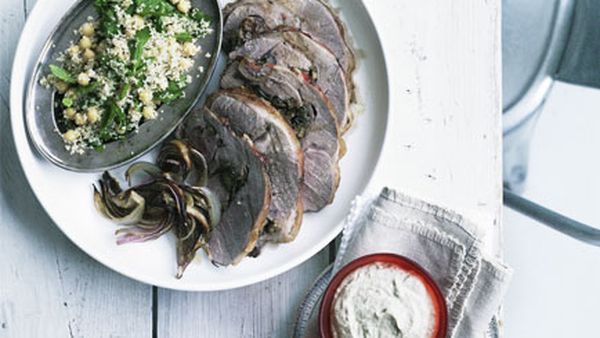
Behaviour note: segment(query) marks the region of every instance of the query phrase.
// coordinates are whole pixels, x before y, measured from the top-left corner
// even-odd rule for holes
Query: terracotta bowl
[[[419,278],[425,286],[434,306],[435,316],[437,320],[432,338],[445,338],[447,331],[447,309],[445,300],[439,288],[427,272],[423,268],[413,261],[403,256],[393,254],[383,253],[364,256],[351,262],[341,269],[332,279],[324,294],[319,311],[319,324],[320,336],[323,338],[329,338],[333,337],[331,330],[331,310],[333,303],[335,293],[342,282],[349,274],[361,267],[375,263],[381,263],[393,265],[400,269],[410,273]]]

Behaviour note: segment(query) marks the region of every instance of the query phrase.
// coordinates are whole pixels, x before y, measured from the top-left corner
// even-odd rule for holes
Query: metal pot
[[[600,87],[600,0],[503,0],[502,20],[503,46],[503,122],[504,146],[504,204],[568,235],[588,243],[600,246],[600,230],[574,220],[541,206],[518,195],[522,190],[527,177],[529,150],[529,144],[538,118],[544,106],[546,96],[556,80],[587,86]]]

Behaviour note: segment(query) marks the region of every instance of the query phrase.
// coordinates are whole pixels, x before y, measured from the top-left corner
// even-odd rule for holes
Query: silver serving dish
[[[131,133],[124,139],[106,144],[103,151],[88,150],[83,155],[73,154],[66,150],[54,117],[55,90],[40,85],[40,80],[49,73],[48,64],[55,62],[60,52],[65,50],[75,38],[73,32],[85,22],[89,16],[98,17],[92,0],[79,0],[69,10],[50,34],[38,59],[26,93],[26,101],[25,118],[30,140],[38,151],[51,162],[65,169],[80,172],[91,172],[111,169],[142,156],[170,135],[202,97],[215,70],[222,42],[222,13],[218,0],[192,0],[193,6],[202,10],[211,17],[213,32],[200,41],[202,50],[196,58],[195,63],[190,74],[193,80],[185,90],[185,97],[160,108],[161,113],[157,119],[143,123],[137,133]],[[204,68],[203,72],[198,71],[200,66]],[[208,58],[206,53],[211,53]]]

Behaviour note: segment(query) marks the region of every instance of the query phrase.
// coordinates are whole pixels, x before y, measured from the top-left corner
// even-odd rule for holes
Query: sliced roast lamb
[[[210,258],[214,264],[221,265],[237,264],[240,260],[253,250],[265,223],[270,204],[271,188],[261,156],[248,138],[239,138],[211,112],[206,108],[192,113],[179,130],[179,136],[186,138],[190,144],[204,155],[208,164],[208,180],[207,187],[217,195],[221,203],[222,212],[220,221],[212,232],[207,246],[207,250]]]
[[[338,162],[344,150],[344,145],[340,135],[338,124],[331,105],[325,96],[301,74],[296,73],[285,67],[269,64],[261,65],[246,59],[242,61],[231,63],[225,71],[220,84],[224,88],[233,88],[244,87],[252,89],[276,107],[296,132],[302,146],[304,154],[304,177],[302,194],[305,211],[318,211],[332,202],[339,183],[339,169]]]
[[[250,39],[255,38],[265,33],[284,27],[298,29],[306,33],[315,40],[331,50],[346,73],[350,75],[355,67],[355,57],[347,37],[346,29],[332,8],[323,0],[239,0],[226,6],[224,10],[224,30],[225,48],[230,50]]]
[[[303,212],[302,195],[300,191],[303,177],[304,165],[304,157],[300,143],[294,131],[276,109],[267,102],[253,94],[244,90],[235,89],[218,91],[208,99],[207,107],[223,120],[227,121],[231,129],[239,135],[247,135],[252,139],[255,146],[265,157],[267,173],[270,179],[272,190],[272,195],[267,224],[264,231],[262,240],[274,242],[290,242],[296,237],[302,220]]]
[[[229,54],[229,58],[233,60],[245,58],[260,60],[287,67],[296,69],[306,73],[313,82],[317,85],[332,104],[342,131],[346,131],[351,124],[352,117],[349,109],[350,97],[348,88],[352,88],[351,81],[347,81],[344,71],[336,61],[336,57],[326,48],[312,39],[307,35],[301,32],[293,30],[286,31],[275,31],[247,41]]]

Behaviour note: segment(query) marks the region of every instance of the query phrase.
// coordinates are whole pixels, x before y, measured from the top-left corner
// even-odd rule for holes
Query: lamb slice
[[[239,135],[244,134],[251,138],[256,148],[266,158],[266,168],[272,188],[270,205],[267,224],[260,239],[277,243],[293,241],[299,230],[303,215],[302,195],[300,191],[303,175],[304,157],[300,143],[294,131],[276,109],[267,102],[245,90],[234,89],[218,91],[207,100],[207,107],[223,120],[228,121],[230,128]]]
[[[295,131],[301,143],[304,154],[304,177],[302,189],[304,211],[318,211],[332,202],[339,183],[339,168],[338,163],[344,148],[336,118],[332,111],[331,105],[325,96],[302,75],[294,72],[285,67],[269,64],[262,65],[246,59],[242,61],[231,63],[226,70],[221,82],[222,88],[233,88],[244,87],[252,89],[278,109]]]
[[[262,158],[248,138],[237,137],[221,120],[209,110],[205,108],[194,112],[184,123],[179,131],[179,135],[187,139],[190,144],[205,156],[208,166],[208,189],[215,193],[221,204],[222,211],[220,221],[212,232],[207,246],[207,250],[210,258],[214,264],[226,266],[232,264],[236,264],[244,257],[253,250],[265,223],[269,208],[271,193],[271,189]]]
[[[343,70],[337,62],[335,56],[326,48],[312,39],[307,35],[297,30],[289,30],[285,31],[275,31],[247,41],[228,55],[231,60],[246,58],[263,61],[299,70],[308,75],[312,82],[319,87],[332,104],[343,133],[350,127],[353,118],[349,108],[350,100],[349,90],[353,85],[347,79]]]
[[[287,27],[301,30],[332,51],[341,66],[349,76],[355,68],[355,56],[347,37],[346,29],[338,16],[326,1],[316,0],[239,0],[224,7],[224,29],[225,49],[230,50],[245,41],[282,27]]]

